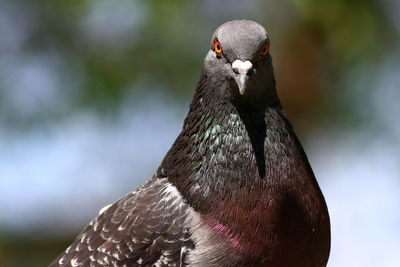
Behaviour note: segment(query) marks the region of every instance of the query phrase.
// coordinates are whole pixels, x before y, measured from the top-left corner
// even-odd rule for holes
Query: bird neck
[[[194,206],[203,211],[208,208],[203,204],[233,197],[231,191],[252,191],[259,184],[268,177],[269,173],[274,172],[276,158],[274,154],[283,153],[276,150],[281,148],[275,143],[286,142],[291,142],[290,138],[291,134],[286,122],[282,121],[281,112],[281,105],[276,95],[274,87],[261,97],[241,96],[236,96],[234,92],[238,88],[230,88],[228,83],[203,74],[200,80],[181,133],[163,161],[157,173],[161,177],[167,177]],[[210,82],[215,86],[209,87]]]

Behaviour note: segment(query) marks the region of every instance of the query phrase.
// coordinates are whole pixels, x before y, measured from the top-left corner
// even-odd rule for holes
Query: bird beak
[[[253,69],[253,65],[250,61],[246,61],[236,60],[232,63],[232,68],[235,73],[234,77],[237,84],[239,88],[240,95],[244,95],[247,85],[250,71]]]

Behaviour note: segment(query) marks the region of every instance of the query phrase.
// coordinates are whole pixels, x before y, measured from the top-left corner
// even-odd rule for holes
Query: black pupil
[[[218,43],[216,46],[217,50],[220,50],[220,45]]]

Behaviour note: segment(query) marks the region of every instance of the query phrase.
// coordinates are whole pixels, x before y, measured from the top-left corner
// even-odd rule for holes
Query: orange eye
[[[261,52],[261,56],[266,56],[268,54],[269,50],[269,45],[267,44],[265,44]]]
[[[222,52],[222,48],[220,43],[217,39],[214,43],[214,50],[218,55],[222,54],[223,50]]]

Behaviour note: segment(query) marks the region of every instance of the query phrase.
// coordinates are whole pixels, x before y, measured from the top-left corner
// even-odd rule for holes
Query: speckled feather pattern
[[[182,200],[166,179],[154,178],[114,204],[107,209],[89,224],[66,251],[57,258],[51,266],[80,266],[84,267],[95,266],[169,266],[174,267],[183,266],[187,252],[193,249],[193,243],[190,239],[190,232],[184,225],[190,209]]]

